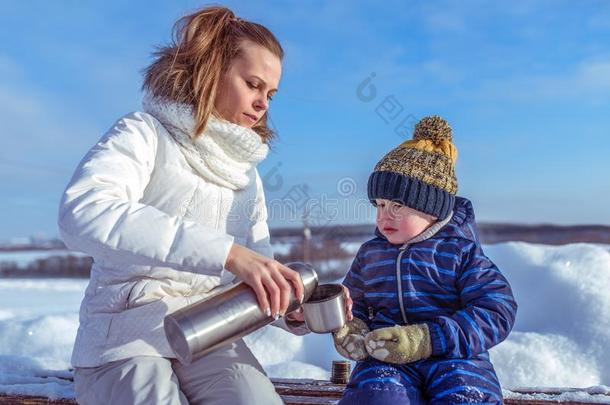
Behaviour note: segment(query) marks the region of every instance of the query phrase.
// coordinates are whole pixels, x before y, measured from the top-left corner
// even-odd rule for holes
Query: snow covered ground
[[[486,252],[504,272],[511,283],[519,306],[515,328],[508,339],[489,352],[503,387],[508,388],[528,386],[575,387],[610,386],[610,259],[609,246],[586,244],[576,244],[556,247],[514,242],[484,247]],[[69,279],[2,279],[0,283],[0,392],[42,394],[55,398],[73,396],[72,386],[60,377],[66,377],[72,347],[78,324],[78,309],[87,281]],[[341,358],[333,349],[330,336],[311,334],[304,337],[293,336],[277,328],[267,327],[249,336],[247,341],[271,377],[290,378],[328,378],[332,360]],[[55,376],[41,385],[41,375]],[[609,387],[599,387],[596,391],[607,392]]]

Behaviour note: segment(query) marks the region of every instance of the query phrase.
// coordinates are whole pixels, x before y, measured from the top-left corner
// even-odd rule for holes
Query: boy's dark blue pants
[[[500,385],[492,365],[489,361],[486,353],[473,359],[428,359],[404,365],[397,365],[381,362],[371,358],[357,363],[339,405],[355,404],[359,405],[370,404],[398,405],[409,404],[502,404],[502,395]]]

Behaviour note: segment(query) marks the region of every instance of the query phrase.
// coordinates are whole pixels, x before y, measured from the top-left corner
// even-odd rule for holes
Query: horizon
[[[549,223],[534,223],[530,224],[522,223],[481,222],[480,222],[476,223],[478,227],[514,227],[531,228],[555,228],[575,231],[579,228],[600,228],[610,232],[610,225],[600,224],[569,224],[565,225]],[[57,241],[64,242],[57,236],[42,237],[35,235],[21,235],[8,238],[0,238],[0,248],[22,245],[36,246],[37,243],[43,243]],[[375,227],[375,222],[369,223],[333,223],[332,225],[314,226],[309,228],[313,231],[321,231],[328,226],[331,227],[362,227],[366,226]],[[270,226],[270,231],[273,238],[273,231],[287,231],[291,230],[295,231],[299,229],[303,230],[304,226],[292,226],[281,225],[277,226]],[[600,243],[588,241],[579,243]],[[514,241],[528,241],[519,239]],[[57,247],[50,247],[51,251]],[[323,233],[317,236],[325,236]],[[274,239],[270,243],[275,244]],[[559,243],[560,246],[565,243]],[[501,242],[493,242],[494,244]]]
[[[291,213],[269,217],[270,229],[300,226],[303,208],[311,201],[311,224],[375,224],[366,196],[366,180],[375,163],[391,149],[408,138],[415,122],[426,115],[440,114],[451,124],[459,155],[457,163],[458,193],[472,200],[479,223],[574,226],[610,225],[609,199],[610,102],[610,2],[590,0],[575,4],[567,1],[497,2],[470,0],[459,3],[448,1],[389,2],[379,6],[363,2],[289,3],[223,1],[240,17],[266,25],[279,39],[286,53],[281,84],[270,108],[271,125],[280,133],[267,159],[258,166],[265,185],[267,205],[291,203],[299,209]],[[141,71],[150,63],[154,46],[169,43],[173,21],[207,3],[186,0],[168,3],[159,1],[123,3],[117,0],[83,4],[68,1],[52,2],[3,3],[0,30],[5,40],[0,56],[0,99],[5,107],[1,113],[0,170],[3,180],[0,240],[24,237],[57,238],[56,220],[59,198],[79,161],[113,123],[126,113],[140,109]]]

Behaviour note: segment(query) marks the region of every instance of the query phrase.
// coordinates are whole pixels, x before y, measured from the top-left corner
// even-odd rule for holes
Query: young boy
[[[483,252],[477,234],[472,204],[467,199],[456,197],[457,185],[454,169],[458,151],[452,142],[451,129],[445,120],[437,116],[423,118],[415,128],[413,140],[406,141],[382,158],[369,178],[368,197],[377,208],[375,238],[362,245],[344,281],[352,296],[354,319],[333,335],[336,350],[345,357],[358,361],[340,404],[415,404],[502,403],[501,387],[486,351],[505,339],[513,327],[517,306],[508,281]]]

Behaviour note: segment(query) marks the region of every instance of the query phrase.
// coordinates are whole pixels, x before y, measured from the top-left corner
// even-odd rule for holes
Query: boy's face
[[[437,218],[391,201],[383,199],[376,199],[377,212],[376,221],[377,226],[381,233],[393,244],[401,244],[413,238],[421,233],[437,220]]]

